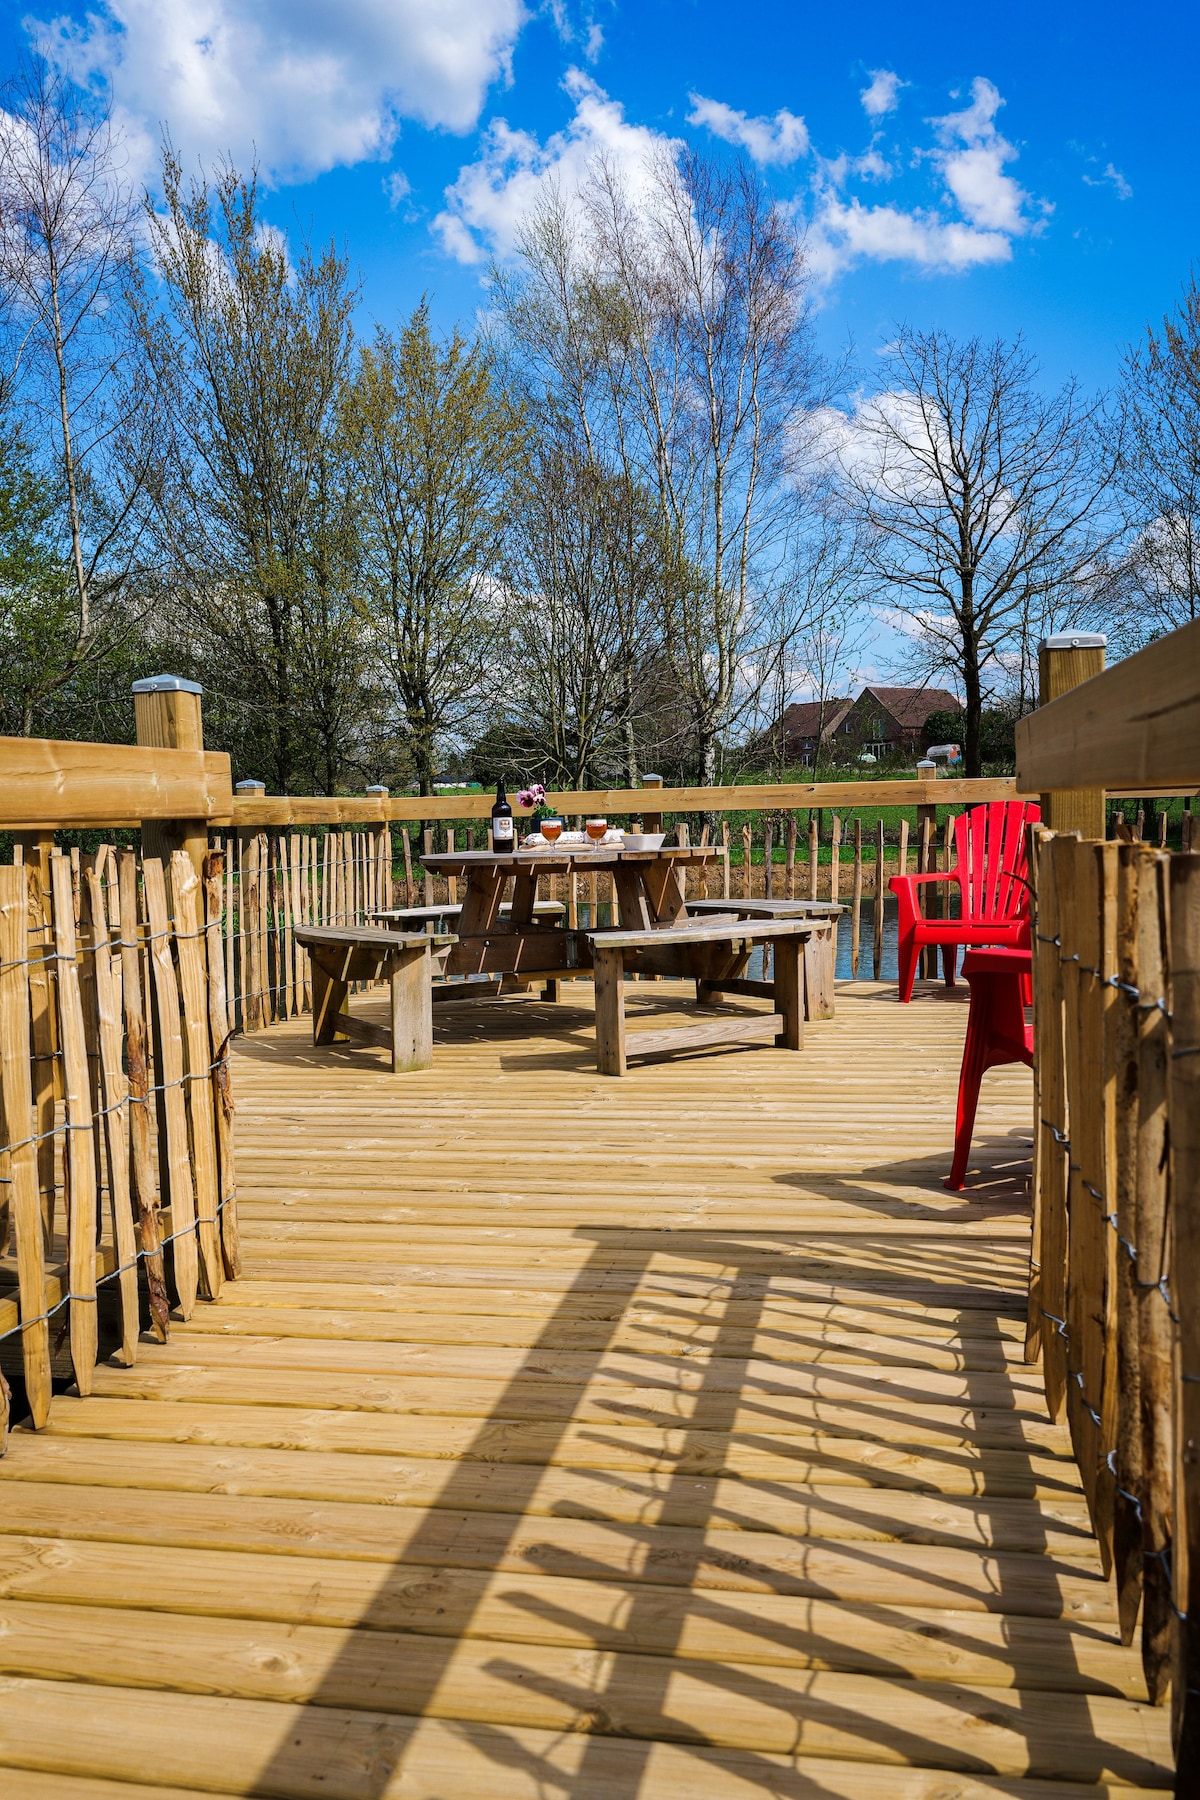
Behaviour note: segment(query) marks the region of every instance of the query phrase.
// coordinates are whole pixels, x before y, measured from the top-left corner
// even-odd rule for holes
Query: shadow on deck
[[[130,1369],[99,1370],[94,1398],[59,1397],[45,1435],[20,1434],[0,1468],[3,1498],[0,1754],[16,1795],[155,1800],[196,1792],[332,1800],[827,1796],[848,1800],[1073,1800],[1169,1788],[1167,1717],[1146,1705],[1138,1659],[1121,1648],[1066,1436],[1046,1418],[1039,1373],[1021,1360],[1028,1236],[1029,1073],[1016,1068],[988,1075],[968,1189],[945,1193],[964,998],[930,989],[910,1009],[866,984],[840,992],[838,1019],[810,1028],[803,1056],[761,1048],[638,1067],[622,1082],[595,1076],[587,997],[453,1009],[439,1018],[435,1070],[394,1080],[369,1052],[312,1050],[304,1020],[242,1043],[236,1059],[244,1277]],[[666,984],[631,1005],[631,1029],[678,1007]]]

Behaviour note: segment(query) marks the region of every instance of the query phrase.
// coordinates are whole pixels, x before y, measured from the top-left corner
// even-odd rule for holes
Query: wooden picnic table
[[[448,954],[444,975],[509,975],[521,982],[551,980],[591,971],[592,956],[588,932],[569,929],[537,915],[538,882],[546,876],[603,868],[611,871],[623,930],[666,928],[686,921],[682,869],[715,860],[717,853],[712,847],[667,847],[646,851],[629,851],[617,846],[596,849],[570,846],[551,850],[517,851],[499,856],[488,851],[460,851],[422,856],[425,869],[464,880],[465,886],[456,928],[457,940]],[[511,907],[504,913],[501,908],[511,885]]]

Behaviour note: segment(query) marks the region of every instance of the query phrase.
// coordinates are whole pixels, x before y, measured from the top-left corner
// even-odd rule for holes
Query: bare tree
[[[1123,394],[1127,428],[1119,481],[1133,535],[1128,555],[1124,596],[1133,602],[1137,639],[1175,628],[1200,615],[1200,287],[1193,271],[1175,312],[1164,317],[1160,333],[1148,326],[1143,342],[1129,350],[1123,366]]]
[[[770,720],[777,729],[788,701],[798,692],[810,694],[817,709],[817,728],[813,767],[816,772],[830,753],[824,734],[853,675],[853,664],[865,643],[869,578],[861,537],[851,521],[828,509],[817,511],[797,549],[783,605],[777,646],[773,649],[772,680],[763,692],[770,695]],[[778,761],[784,746],[767,736]]]
[[[0,276],[14,355],[6,381],[31,422],[26,441],[46,448],[41,460],[66,549],[42,611],[38,668],[30,671],[22,703],[22,730],[32,731],[36,709],[127,638],[139,615],[129,588],[141,555],[147,488],[158,452],[155,424],[155,390],[128,329],[127,293],[132,270],[135,203],[125,180],[106,104],[36,61],[7,86],[0,109]]]
[[[639,673],[654,656],[653,624],[659,610],[655,600],[672,552],[652,497],[629,484],[621,471],[599,468],[580,443],[546,437],[537,446],[514,516],[505,571],[506,594],[512,610],[513,668],[518,681],[517,712],[523,731],[542,747],[538,776],[582,790],[606,781],[621,771],[625,781],[637,782]]]
[[[988,681],[1005,680],[1031,638],[1050,626],[1074,624],[1090,605],[1117,523],[1100,512],[1119,459],[1120,431],[1099,400],[1085,400],[1073,380],[1050,396],[1039,391],[1037,365],[1021,341],[959,342],[944,332],[902,329],[883,359],[874,393],[862,406],[838,447],[845,494],[866,535],[870,564],[883,593],[907,620],[917,661],[925,673],[948,672],[962,689],[965,704],[964,749],[967,775],[981,773],[980,722]]]

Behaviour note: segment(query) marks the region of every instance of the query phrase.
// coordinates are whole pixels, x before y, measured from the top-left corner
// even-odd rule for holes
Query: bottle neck
[[[507,798],[504,779],[502,778],[497,781],[496,798],[497,804],[503,803],[507,803]]]

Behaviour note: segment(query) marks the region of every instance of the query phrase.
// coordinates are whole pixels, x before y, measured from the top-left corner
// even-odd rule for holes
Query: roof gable
[[[845,716],[852,704],[850,697],[839,697],[826,700],[794,703],[786,708],[777,727],[786,738],[814,738],[819,734],[828,735]]]
[[[873,702],[886,710],[900,727],[910,729],[922,727],[930,714],[943,711],[958,712],[962,710],[962,704],[958,697],[948,690],[930,686],[917,688],[869,685],[864,688],[855,705],[859,707]]]

